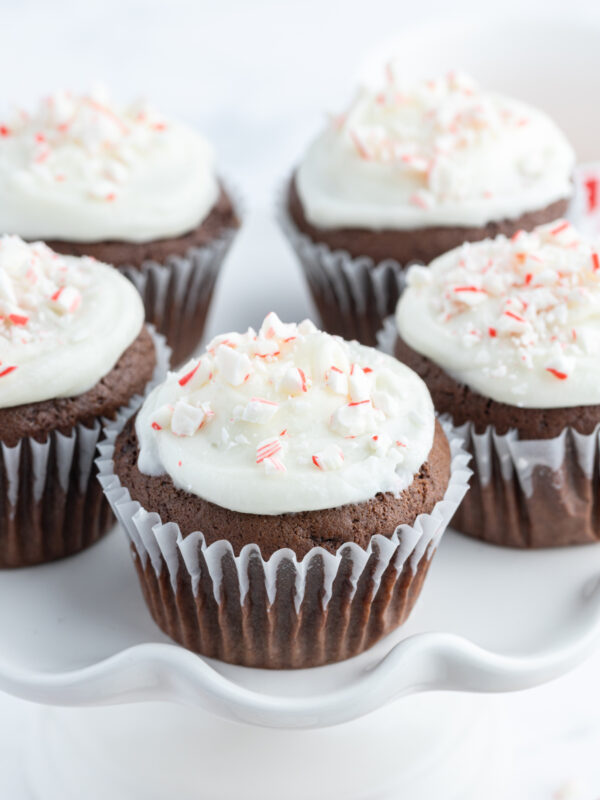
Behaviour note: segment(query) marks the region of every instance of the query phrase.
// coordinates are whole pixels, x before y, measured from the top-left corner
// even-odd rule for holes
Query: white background
[[[181,117],[201,128],[215,144],[222,169],[242,191],[247,206],[246,223],[226,267],[214,305],[210,332],[259,323],[261,315],[273,308],[284,318],[298,318],[312,312],[306,290],[292,257],[273,222],[271,210],[276,189],[327,111],[339,109],[347,100],[360,63],[381,42],[420,25],[419,46],[409,57],[418,72],[422,60],[447,61],[447,67],[461,67],[468,59],[462,49],[460,33],[482,17],[496,22],[501,33],[484,73],[498,75],[498,82],[550,108],[575,140],[582,158],[600,158],[599,92],[593,92],[600,48],[600,3],[572,1],[528,3],[504,0],[500,3],[381,0],[295,0],[184,1],[98,0],[76,3],[71,0],[0,0],[0,109],[13,103],[28,105],[40,94],[57,87],[85,88],[98,79],[107,83],[122,98],[144,94],[163,112]],[[599,655],[571,675],[551,685],[516,696],[497,698],[509,715],[516,752],[510,800],[598,800],[600,796],[600,693],[598,689]],[[26,744],[20,737],[23,708],[16,700],[0,699],[0,799],[21,800],[18,779],[19,756]],[[536,74],[537,53],[544,50],[543,24],[555,19],[566,30],[583,23],[587,39],[567,65],[554,40],[543,54],[548,66]],[[440,37],[430,36],[433,53],[428,51],[428,31],[438,31],[448,29],[443,56],[438,55]],[[532,44],[531,71],[522,69],[528,36]],[[512,30],[520,43],[519,62],[514,58]]]

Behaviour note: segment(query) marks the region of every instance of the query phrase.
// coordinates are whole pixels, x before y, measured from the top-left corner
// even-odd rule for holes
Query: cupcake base
[[[141,392],[150,390],[166,373],[169,352],[164,343],[164,339],[144,329],[108,375],[87,393],[76,398],[59,399],[11,409],[0,409],[0,558],[0,568],[31,566],[70,556],[92,545],[114,525],[113,515],[96,478],[97,470],[94,460],[105,416],[113,417],[126,407],[132,414],[142,402]]]
[[[600,541],[600,494],[598,440],[599,425],[594,433],[587,435],[580,434],[572,428],[567,428],[556,438],[543,441],[518,439],[515,431],[500,436],[491,426],[484,434],[477,434],[470,423],[457,430],[465,437],[466,448],[473,454],[474,471],[469,492],[450,524],[460,532],[489,543],[516,548],[541,548],[594,543]]]
[[[379,340],[383,350],[389,351],[419,374],[427,384],[438,412],[445,415],[473,457],[473,471],[470,490],[450,524],[459,531],[486,542],[510,547],[537,548],[586,544],[600,541],[600,499],[599,462],[600,406],[534,409],[513,407],[484,397],[457,382],[436,364],[410,348],[396,333],[392,320]]]
[[[0,568],[31,566],[70,556],[92,545],[106,533],[114,523],[113,515],[94,476],[93,458],[102,427],[97,422],[91,429],[79,424],[67,437],[55,430],[44,444],[32,438],[22,439],[15,448],[10,448],[3,444],[0,462],[0,496],[6,498],[0,518]]]
[[[239,581],[233,555],[229,553],[222,558],[221,603],[215,600],[215,589],[204,556],[199,554],[201,578],[195,594],[181,555],[179,572],[174,588],[165,563],[158,573],[149,559],[144,565],[133,545],[132,554],[145,600],[153,618],[165,634],[194,652],[230,663],[259,668],[304,668],[338,662],[363,652],[407,619],[420,593],[433,553],[423,556],[414,570],[410,562],[405,562],[399,574],[391,563],[377,582],[373,576],[378,569],[378,553],[375,547],[353,590],[351,556],[342,560],[327,607],[323,607],[325,566],[314,558],[305,580],[303,597],[299,609],[295,607],[295,565],[292,559],[281,559],[276,574],[276,597],[273,605],[269,603],[265,585],[266,578],[262,558],[256,553],[248,559],[247,575],[248,583],[245,601],[241,604]]]
[[[122,484],[114,466],[115,442],[125,424],[124,418],[108,427],[106,442],[100,446],[99,476],[108,498],[129,537],[137,571],[149,610],[161,629],[178,642],[196,652],[236,664],[266,668],[302,668],[339,661],[361,652],[406,620],[418,596],[438,542],[466,490],[469,473],[460,440],[454,438],[450,443],[450,480],[447,474],[439,496],[430,513],[420,513],[412,524],[400,524],[391,535],[372,534],[364,548],[350,540],[330,551],[323,546],[312,546],[302,558],[290,548],[281,548],[264,555],[257,543],[249,543],[236,550],[228,540],[209,537],[196,530],[184,535],[176,522],[163,522],[160,515],[143,507]],[[256,541],[262,540],[258,530]]]

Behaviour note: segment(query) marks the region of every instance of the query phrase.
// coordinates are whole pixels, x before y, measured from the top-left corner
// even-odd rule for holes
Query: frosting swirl
[[[408,272],[406,289],[397,306],[396,318],[399,334],[411,348],[435,362],[455,379],[486,397],[515,406],[531,408],[554,408],[600,404],[600,247],[582,238],[567,221],[560,220],[527,233],[520,231],[510,239],[503,236],[459,247],[434,260],[429,267],[413,266]]]
[[[313,142],[296,173],[297,188],[308,222],[324,228],[353,226],[371,229],[410,229],[431,226],[482,226],[491,221],[517,217],[570,196],[574,152],[563,134],[545,113],[513,99],[482,91],[468,76],[453,72],[442,78],[411,85],[403,83],[388,64],[387,81],[376,91],[364,88],[358,94],[346,113],[334,118],[324,132]]]
[[[142,301],[132,284],[115,269],[91,259],[60,256],[40,242],[28,244],[15,236],[2,236],[0,240],[0,407],[5,408],[61,397],[74,397],[87,391],[111,370],[122,354],[140,333],[144,318]]]
[[[77,95],[62,91],[43,99],[32,113],[17,111],[12,118],[0,123],[0,231],[19,235],[26,239],[59,239],[88,242],[111,240],[139,242],[181,235],[199,225],[208,214],[218,195],[218,184],[214,174],[212,150],[202,137],[184,125],[164,119],[143,102],[120,107],[113,103],[102,88],[88,94]]]
[[[216,504],[239,512],[271,515],[328,508],[366,501],[380,492],[401,493],[428,457],[434,437],[434,412],[427,388],[416,374],[396,360],[373,349],[320,332],[308,320],[298,324],[283,324],[274,313],[267,316],[258,333],[250,328],[246,334],[230,333],[212,340],[202,357],[191,361],[152,392],[137,415],[136,430],[140,446],[139,471],[153,475],[168,473],[176,486]]]

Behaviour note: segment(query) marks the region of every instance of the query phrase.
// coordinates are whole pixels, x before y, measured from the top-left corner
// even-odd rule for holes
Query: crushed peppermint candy
[[[122,107],[115,105],[104,86],[98,86],[88,93],[79,94],[69,91],[58,91],[41,99],[37,107],[30,111],[16,109],[12,117],[0,124],[0,137],[8,148],[16,140],[25,151],[25,167],[49,183],[57,184],[68,190],[70,183],[84,182],[90,197],[102,203],[112,203],[117,200],[136,166],[154,150],[161,146],[161,142],[168,125],[146,102],[138,101]]]
[[[385,480],[379,482],[376,491],[401,491],[428,456],[433,436],[433,410],[427,390],[416,375],[394,359],[375,350],[319,331],[307,320],[297,325],[284,323],[271,312],[257,331],[250,329],[244,334],[231,333],[213,338],[199,358],[191,359],[151,395],[152,403],[146,402],[135,423],[143,452],[145,440],[159,441],[161,457],[170,451],[173,436],[174,465],[182,460],[182,469],[177,471],[186,487],[194,485],[196,470],[218,474],[219,468],[248,469],[250,474],[281,482],[314,479],[315,472],[354,476],[337,485],[343,499],[367,490],[354,471],[364,469],[369,476],[377,475],[377,463],[385,474]]]
[[[68,330],[72,316],[77,312],[82,301],[82,293],[89,284],[90,278],[88,270],[91,259],[69,259],[58,255],[41,242],[29,244],[15,236],[0,236],[0,353],[2,340],[7,344],[13,342],[24,343],[52,337]],[[5,366],[2,370],[3,375],[11,374]],[[16,369],[18,365],[13,365],[10,371]]]
[[[312,456],[312,462],[319,470],[333,470],[338,469],[344,464],[344,453],[341,447],[335,444],[331,444],[323,450]]]
[[[470,76],[455,70],[431,80],[408,82],[391,61],[386,66],[384,83],[375,90],[363,89],[345,115],[332,119],[333,132],[345,138],[347,146],[363,161],[391,166],[408,177],[414,190],[408,197],[409,205],[427,211],[438,205],[468,197],[484,202],[494,202],[497,178],[487,186],[480,186],[475,176],[469,174],[462,161],[468,152],[479,153],[485,147],[501,151],[504,136],[517,147],[520,140],[522,150],[515,159],[515,168],[521,172],[523,181],[531,183],[539,175],[543,165],[526,126],[529,121],[526,107],[511,100],[482,90]],[[489,170],[491,182],[494,175],[493,170]]]
[[[477,85],[472,78],[456,70],[429,80],[416,80],[402,66],[403,57],[389,63],[375,86],[371,81],[359,87],[345,114],[333,117],[308,148],[297,169],[295,182],[306,218],[312,225],[325,228],[358,228],[373,231],[423,229],[431,226],[479,228],[502,219],[515,219],[573,195],[572,175],[575,164],[575,152],[561,129],[541,110]]]
[[[27,242],[15,235],[0,235],[0,408],[8,408],[60,397],[75,397],[88,391],[111,371],[125,351],[140,334],[144,317],[143,303],[135,287],[117,270],[92,258],[59,255],[42,242]]]
[[[417,268],[408,272],[408,293],[398,306],[397,319],[400,334],[412,346],[435,360],[435,349],[447,338],[455,343],[456,360],[465,358],[462,379],[479,391],[497,399],[514,396],[513,404],[526,405],[529,395],[534,408],[550,403],[558,384],[564,384],[564,391],[574,391],[574,404],[586,404],[592,386],[587,359],[600,357],[600,275],[597,268],[600,243],[584,238],[567,220],[558,220],[529,232],[520,231],[509,239],[504,236],[476,243],[469,243],[435,260],[428,270]],[[425,323],[426,316],[431,317],[437,332],[431,331]],[[579,369],[577,386],[569,390],[570,382]],[[455,364],[452,373],[461,378],[460,368]],[[414,327],[418,317],[419,331]],[[585,386],[586,395],[579,396]]]

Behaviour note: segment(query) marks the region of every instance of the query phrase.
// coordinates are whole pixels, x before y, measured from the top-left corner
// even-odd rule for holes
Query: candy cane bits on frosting
[[[281,487],[281,480],[291,481],[288,492],[293,495],[295,482],[305,482],[307,493],[311,474],[340,474],[341,482],[333,488],[349,501],[366,490],[356,476],[365,468],[377,484],[375,491],[399,490],[413,475],[400,474],[410,449],[416,471],[426,457],[433,438],[433,411],[426,389],[414,373],[380,352],[319,332],[310,321],[286,325],[273,312],[266,317],[259,330],[217,336],[198,359],[193,359],[153,393],[140,413],[136,426],[141,445],[140,469],[154,474],[180,462],[183,486],[195,485],[197,474],[191,467],[193,460],[203,472],[212,464],[216,473],[220,469],[247,472],[249,484],[258,483],[264,477]],[[418,381],[415,397],[423,394],[421,402],[431,415],[425,427],[420,422],[410,386]],[[205,480],[212,485],[217,479],[211,474]],[[226,492],[224,485],[219,486],[216,494]]]

